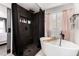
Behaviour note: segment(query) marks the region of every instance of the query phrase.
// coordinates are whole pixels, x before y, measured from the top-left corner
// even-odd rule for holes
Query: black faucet
[[[63,38],[64,41],[64,36],[65,36],[62,32],[61,30],[60,37],[60,41],[59,46],[61,46],[61,42]]]
[[[64,35],[65,36],[62,32],[61,30],[60,36],[61,34],[61,39],[65,40],[64,39]]]

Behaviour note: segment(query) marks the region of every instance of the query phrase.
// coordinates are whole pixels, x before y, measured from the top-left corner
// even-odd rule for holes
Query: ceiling
[[[67,4],[65,3],[16,3],[19,5],[28,10],[30,10],[30,9],[34,11],[34,12],[38,12],[40,8],[43,10],[45,10],[56,7],[62,5]],[[6,6],[6,7],[11,9],[11,3],[0,3],[5,6]]]
[[[36,12],[38,12],[40,8],[43,10],[45,10],[55,7],[66,4],[64,3],[19,3],[17,4],[28,10],[30,10],[30,9]]]

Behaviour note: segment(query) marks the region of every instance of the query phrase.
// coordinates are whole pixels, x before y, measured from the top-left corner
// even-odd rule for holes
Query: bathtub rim
[[[41,37],[40,39],[41,43],[43,43],[47,45],[49,45],[60,48],[68,49],[75,50],[79,50],[79,46],[76,44],[72,42],[65,40],[64,41],[68,42],[77,46],[78,47],[63,47],[61,44],[61,46],[53,44],[48,42],[44,42],[44,40],[47,40],[51,39],[53,37]],[[57,40],[59,40],[58,38]],[[45,39],[45,38],[46,38],[47,39]],[[41,44],[41,46],[42,46],[42,45]]]

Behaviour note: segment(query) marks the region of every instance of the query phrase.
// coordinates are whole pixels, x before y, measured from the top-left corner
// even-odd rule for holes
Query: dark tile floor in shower
[[[30,44],[29,47],[28,45],[24,51],[23,55],[26,56],[32,56],[36,55],[36,54],[40,49],[41,48],[37,48],[35,44]]]

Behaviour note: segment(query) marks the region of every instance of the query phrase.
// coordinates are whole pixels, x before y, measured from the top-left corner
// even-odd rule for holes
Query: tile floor
[[[35,56],[45,56],[45,55],[42,51],[41,49]]]
[[[14,56],[14,55],[10,53],[11,54],[6,55],[9,56]]]
[[[34,56],[45,56],[45,55],[42,51],[41,49],[39,52],[38,50],[38,53]],[[14,56],[14,55],[10,53],[11,54],[6,55],[9,56]]]
[[[40,49],[41,48],[36,48],[38,47],[34,44],[31,44],[29,45],[25,48],[23,56],[35,56],[36,54]]]

